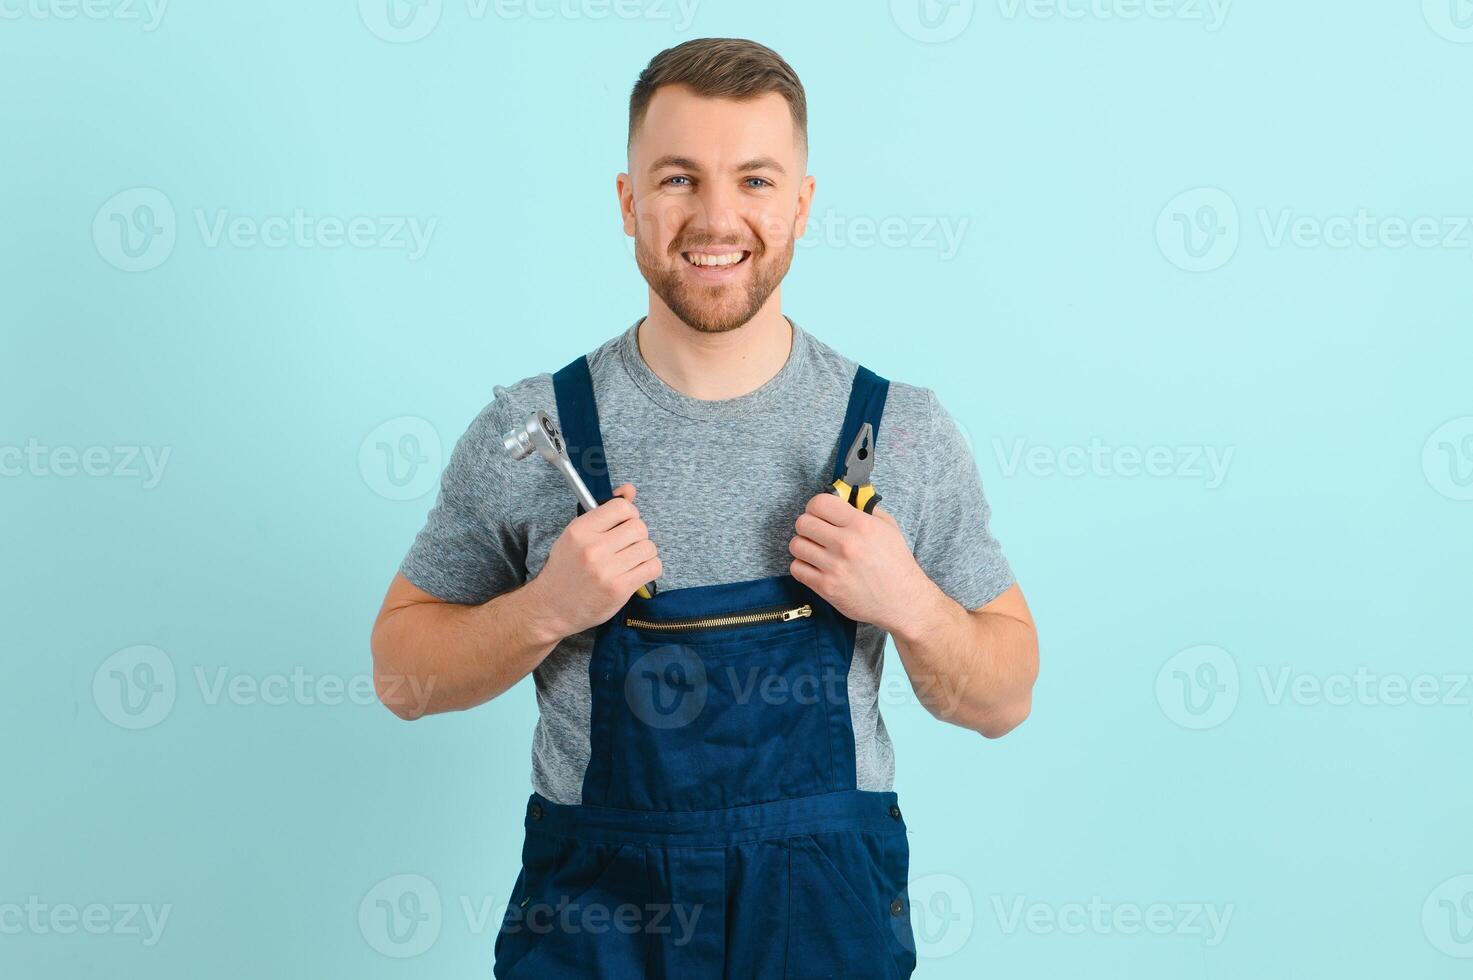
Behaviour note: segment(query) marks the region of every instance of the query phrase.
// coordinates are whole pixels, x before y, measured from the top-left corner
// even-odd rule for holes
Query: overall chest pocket
[[[705,616],[657,619],[623,618],[622,629],[605,636],[609,656],[595,658],[595,702],[593,767],[584,791],[610,806],[640,809],[703,810],[746,805],[852,787],[853,764],[847,691],[848,658],[843,632],[832,617],[804,602]]]

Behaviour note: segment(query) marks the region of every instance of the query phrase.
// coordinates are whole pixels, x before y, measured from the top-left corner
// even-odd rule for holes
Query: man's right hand
[[[613,491],[615,496],[594,509],[574,518],[552,545],[546,563],[528,586],[536,590],[545,604],[547,617],[564,637],[601,624],[615,614],[640,586],[657,578],[663,573],[657,551],[633,501],[637,490],[627,482]]]

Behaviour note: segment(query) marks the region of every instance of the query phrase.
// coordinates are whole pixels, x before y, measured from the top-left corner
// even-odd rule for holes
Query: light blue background
[[[888,376],[933,387],[969,433],[1003,543],[1039,621],[1044,664],[1031,721],[998,743],[938,723],[896,686],[885,700],[912,840],[923,977],[1467,977],[1473,961],[1473,728],[1467,558],[1473,530],[1469,181],[1473,16],[1464,3],[1233,3],[1218,24],[1187,0],[937,5],[929,32],[910,0],[856,4],[700,3],[684,30],[673,3],[481,8],[456,0],[423,8],[423,39],[398,43],[378,3],[170,3],[159,21],[112,0],[70,20],[64,0],[6,0],[0,25],[0,363],[0,542],[5,664],[0,716],[7,761],[0,818],[0,975],[166,978],[489,976],[494,925],[515,874],[534,708],[528,684],[481,710],[404,725],[378,705],[212,693],[220,677],[365,683],[369,628],[384,588],[434,497],[420,492],[495,385],[557,367],[633,322],[646,296],[615,214],[629,84],[654,52],[691,36],[750,35],[782,51],[808,86],[818,230],[797,254],[784,305],[807,329]],[[389,247],[211,243],[199,222],[292,215],[435,221],[424,256]],[[49,908],[146,904],[170,909],[163,935],[41,931],[22,917],[32,897]],[[177,686],[155,723],[134,731],[115,682],[141,644],[146,665],[172,667]],[[1276,685],[1330,683],[1358,671],[1408,686],[1430,676],[1436,704],[1395,704],[1395,688],[1338,706]],[[139,187],[161,192],[176,215],[132,273],[113,220],[134,218]],[[416,932],[391,934],[376,901],[411,884],[442,908]],[[1395,248],[1396,220],[1435,219],[1438,245]],[[1342,248],[1316,241],[1361,214],[1392,220]],[[155,487],[113,446],[171,453]],[[425,458],[402,493],[377,444]],[[99,446],[107,476],[67,475],[66,451]],[[1184,462],[1205,449],[1232,455],[1220,482]],[[1160,903],[1173,934],[1154,935],[1128,917]],[[1231,914],[1224,936],[1205,933],[1193,903]],[[1169,473],[1142,474],[1129,453],[1155,448]],[[928,227],[964,228],[953,254]],[[1111,917],[1075,919],[1093,901]]]

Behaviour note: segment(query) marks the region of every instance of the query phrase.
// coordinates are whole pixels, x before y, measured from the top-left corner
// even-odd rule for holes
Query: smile
[[[687,264],[697,269],[714,272],[724,272],[735,268],[741,265],[747,260],[751,253],[745,250],[734,250],[727,252],[681,252],[682,256]]]

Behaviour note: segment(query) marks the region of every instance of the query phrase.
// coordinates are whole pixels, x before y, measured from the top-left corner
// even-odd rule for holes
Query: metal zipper
[[[812,604],[804,604],[794,607],[778,607],[712,617],[699,617],[675,619],[648,620],[625,616],[624,626],[650,630],[683,630],[752,625],[768,622],[787,621],[812,616]]]

